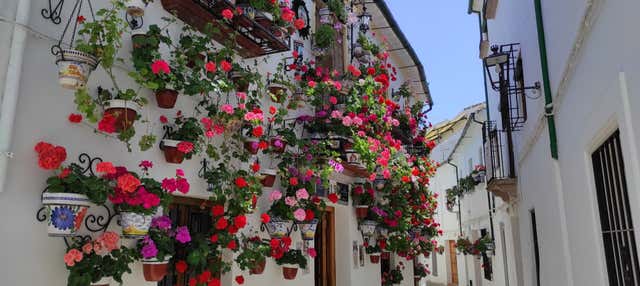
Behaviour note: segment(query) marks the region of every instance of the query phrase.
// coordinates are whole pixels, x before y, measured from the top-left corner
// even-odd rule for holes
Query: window
[[[170,207],[169,215],[174,223],[173,227],[184,225],[188,227],[192,236],[199,234],[208,234],[213,223],[210,213],[210,206],[207,201],[198,199],[182,197],[174,197],[174,202]],[[158,286],[187,286],[189,277],[173,272],[169,272],[162,281],[158,282]],[[177,243],[175,245],[176,253],[174,261],[181,259],[185,259],[185,252],[184,245]],[[170,269],[175,269],[171,265]]]
[[[487,254],[487,252],[483,252],[482,255],[482,265],[485,279],[491,281],[493,277],[492,265],[492,261],[491,259]],[[481,237],[489,236],[488,235],[488,233],[486,229],[481,229]]]
[[[619,137],[619,131],[615,131],[592,155],[592,159],[603,240],[609,282],[609,286],[624,285],[640,285],[640,277],[633,225],[630,210],[623,159]]]
[[[540,264],[539,249],[537,232],[537,228],[535,210],[531,208],[530,212],[532,228],[533,243],[534,249],[535,270],[536,276],[536,286],[540,286]]]

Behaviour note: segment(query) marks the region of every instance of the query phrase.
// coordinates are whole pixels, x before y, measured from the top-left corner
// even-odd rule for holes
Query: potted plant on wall
[[[282,257],[276,259],[276,263],[282,266],[283,275],[285,280],[292,280],[296,278],[297,274],[298,268],[306,269],[307,261],[301,250],[291,249],[283,253]]]
[[[414,283],[417,284],[419,283],[421,279],[425,277],[429,274],[429,269],[428,271],[427,266],[421,263],[417,263],[419,264],[414,265]],[[431,253],[431,255],[436,255],[435,253]]]
[[[166,133],[161,142],[160,148],[164,151],[165,158],[168,163],[179,164],[185,159],[189,159],[194,155],[199,153],[202,148],[202,138],[204,135],[204,131],[199,121],[193,117],[183,117],[179,111],[172,126],[165,126]]]
[[[127,9],[127,13],[131,16],[137,17],[141,17],[144,16],[144,12],[146,7],[148,4],[153,2],[153,0],[125,0],[125,5]]]
[[[332,46],[335,41],[336,35],[334,28],[330,25],[326,24],[323,24],[316,28],[316,32],[314,34],[314,46],[312,50],[313,54],[318,57],[323,56],[327,53],[328,49]]]
[[[269,198],[271,200],[272,204],[268,212],[270,219],[266,225],[267,230],[271,238],[281,238],[288,235],[289,229],[293,223],[293,212],[292,207],[289,206],[292,199],[289,199],[289,204],[286,203],[287,199],[283,195],[281,191],[276,189],[270,193]]]
[[[382,251],[379,245],[378,244],[374,244],[372,245],[367,245],[365,249],[367,254],[369,255],[370,261],[373,264],[378,264],[380,260],[381,251]]]
[[[375,200],[375,192],[372,187],[366,188],[362,185],[357,185],[352,188],[351,196],[352,194],[353,204],[356,211],[356,215],[357,219],[363,219],[367,217],[370,207],[374,204]]]
[[[292,84],[288,79],[284,69],[284,64],[279,62],[276,73],[270,78],[268,80],[267,88],[269,96],[272,101],[276,103],[283,103],[287,99],[289,90],[293,89],[292,88]]]
[[[475,182],[478,183],[482,182],[483,179],[486,174],[486,168],[484,165],[480,164],[474,167],[474,169],[471,174]]]
[[[54,170],[57,174],[48,178],[46,191],[42,195],[42,203],[49,219],[48,224],[48,230],[49,236],[72,236],[81,227],[90,204],[103,205],[107,197],[112,191],[107,181],[88,172],[81,167],[75,164],[71,164],[65,168],[61,165],[66,158],[66,151],[63,147],[44,142],[40,142],[35,146],[35,150],[38,154],[39,166],[46,170]]]
[[[118,284],[122,284],[122,274],[131,272],[129,265],[135,261],[137,254],[135,250],[120,246],[120,239],[117,233],[107,231],[95,240],[91,241],[82,240],[73,245],[69,248],[64,256],[64,261],[69,272],[67,286],[108,286],[111,280],[115,280]]]
[[[183,244],[190,242],[191,238],[187,227],[179,227],[173,231],[171,219],[167,216],[162,215],[153,219],[148,233],[143,239],[138,241],[138,250],[142,258],[143,270],[144,277],[146,281],[161,281],[167,273],[168,269],[168,264],[175,252],[174,245],[176,241]]]
[[[259,236],[249,237],[242,237],[242,246],[239,254],[235,260],[241,270],[249,270],[250,274],[257,275],[263,273],[266,265],[266,258],[270,256],[271,249],[269,243],[263,240]]]
[[[398,262],[400,263],[394,268],[389,271],[390,272],[383,273],[382,278],[382,285],[387,286],[395,285],[399,285],[403,280],[402,270],[404,269],[404,265],[402,262]]]

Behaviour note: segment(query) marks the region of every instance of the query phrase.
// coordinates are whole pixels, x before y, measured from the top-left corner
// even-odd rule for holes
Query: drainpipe
[[[490,121],[490,116],[489,101],[487,84],[486,73],[487,72],[485,68],[484,67],[484,63],[481,65],[483,78],[484,86],[484,91],[486,106],[485,111],[486,109],[487,121]],[[478,13],[478,19],[480,36],[480,40],[482,40],[482,18],[480,13]]]
[[[8,161],[14,154],[10,152],[10,148],[15,115],[19,93],[20,79],[27,34],[26,30],[24,27],[28,25],[30,6],[30,0],[19,0],[16,10],[14,28],[11,37],[10,57],[7,66],[7,71],[5,79],[5,84],[0,107],[0,192],[4,191],[4,185],[6,184]]]
[[[461,222],[461,206],[460,208],[461,202],[461,198],[459,194],[458,196],[458,209],[459,227],[460,235],[462,235],[463,234]],[[454,167],[456,171],[456,184],[459,184],[459,177],[458,170],[458,166],[452,163],[451,162],[450,158],[446,163]]]
[[[558,155],[557,136],[554,115],[553,97],[552,96],[549,76],[547,52],[543,19],[541,3],[541,0],[534,0],[537,31],[541,66],[545,100],[545,116],[547,119],[549,133],[550,147],[551,155],[553,159],[558,159]]]

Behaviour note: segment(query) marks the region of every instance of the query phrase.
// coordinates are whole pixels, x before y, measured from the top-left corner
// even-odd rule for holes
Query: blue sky
[[[468,1],[464,0],[450,0],[446,1],[428,0],[385,0],[405,35],[418,55],[425,69],[427,79],[435,105],[429,115],[430,121],[434,124],[446,119],[450,119],[467,106],[484,101],[484,92],[482,76],[482,63],[478,56],[479,35],[478,30],[478,20],[476,14],[467,15]]]

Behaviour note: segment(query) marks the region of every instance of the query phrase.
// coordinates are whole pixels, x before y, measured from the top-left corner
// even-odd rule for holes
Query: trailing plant
[[[472,241],[467,238],[461,237],[456,241],[456,249],[465,255],[480,255],[484,253],[489,250],[490,246],[493,242],[488,236],[484,236],[472,242]]]
[[[391,269],[389,272],[383,273],[382,280],[382,285],[387,286],[393,285],[396,284],[400,284],[403,280],[402,270],[404,269],[404,264],[400,261],[396,267]]]
[[[322,49],[326,49],[332,46],[335,41],[336,33],[334,29],[331,25],[326,24],[322,24],[317,27],[316,31],[314,34],[314,42],[315,46]]]
[[[414,277],[417,276],[422,278],[425,277],[430,274],[430,272],[427,267],[427,266],[421,263],[417,263],[419,264],[414,265],[414,269],[413,274],[414,272]],[[436,255],[434,254],[433,254],[431,255]]]
[[[347,14],[343,0],[330,0],[326,3],[329,9],[335,16],[340,22],[345,23],[347,22]]]

